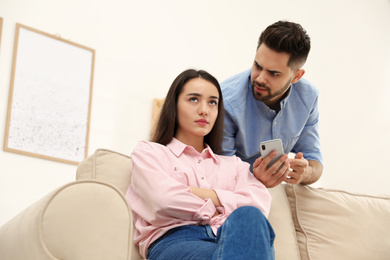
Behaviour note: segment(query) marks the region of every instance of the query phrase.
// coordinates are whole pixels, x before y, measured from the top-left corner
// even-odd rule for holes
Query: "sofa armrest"
[[[93,154],[79,164],[77,169],[76,176],[76,180],[96,180],[101,181],[112,184],[120,190],[124,194],[125,194],[130,184],[131,180],[131,173],[133,165],[130,156],[125,155],[111,150],[105,149],[97,149]]]
[[[121,192],[110,184],[94,181],[76,181],[62,187],[49,194],[22,212],[0,228],[0,259],[14,260],[29,259],[67,259],[71,260],[100,259],[121,259],[126,260],[140,258],[137,249],[134,253],[134,246],[131,242],[133,226],[129,207]]]

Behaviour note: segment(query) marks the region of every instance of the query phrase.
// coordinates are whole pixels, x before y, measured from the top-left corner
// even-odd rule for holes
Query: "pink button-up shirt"
[[[150,244],[172,228],[185,225],[210,225],[215,233],[233,211],[239,207],[249,205],[259,208],[266,217],[269,213],[271,201],[270,193],[261,182],[256,179],[249,169],[249,164],[234,156],[222,156],[214,154],[211,148],[207,147],[201,153],[174,138],[167,146],[156,143],[143,141],[138,144],[131,155],[133,162],[133,170],[131,184],[126,194],[126,198],[131,208],[136,229],[134,236],[134,242],[139,245],[141,255],[146,259],[146,251]],[[189,186],[215,190],[222,206],[217,209],[210,199],[203,200],[191,192]],[[212,217],[217,210],[222,214]]]

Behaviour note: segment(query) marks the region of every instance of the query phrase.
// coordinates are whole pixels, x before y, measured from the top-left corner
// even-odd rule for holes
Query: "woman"
[[[132,182],[127,192],[126,197],[132,210],[136,230],[133,242],[139,245],[141,255],[151,260],[157,259],[274,259],[273,241],[274,233],[266,218],[269,212],[271,199],[268,190],[250,173],[248,164],[235,157],[220,156],[216,154],[220,151],[223,133],[223,104],[221,90],[217,80],[207,72],[189,69],[183,72],[174,80],[163,105],[158,122],[150,142],[140,142],[132,152],[133,168]]]

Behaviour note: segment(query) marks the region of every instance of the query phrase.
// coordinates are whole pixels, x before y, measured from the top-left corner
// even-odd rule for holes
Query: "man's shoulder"
[[[248,86],[250,79],[251,69],[244,71],[228,78],[221,83],[221,88],[224,100],[224,102],[229,103],[233,105],[233,103],[236,104],[242,103],[245,99],[247,95],[248,90]]]
[[[306,94],[310,93],[310,95],[318,96],[319,92],[318,88],[316,87],[311,83],[307,80],[303,78],[301,78],[298,82],[293,84],[294,89],[299,93]]]
[[[317,104],[319,96],[319,91],[315,86],[305,79],[301,79],[296,83],[294,83],[292,87],[292,91],[289,100],[291,101],[288,103],[302,104],[300,105],[309,111],[313,110],[313,106],[317,106]]]
[[[230,77],[225,80],[221,83],[221,88],[223,92],[228,93],[236,93],[239,89],[246,88],[247,85],[250,79],[250,77],[251,69],[244,71]]]

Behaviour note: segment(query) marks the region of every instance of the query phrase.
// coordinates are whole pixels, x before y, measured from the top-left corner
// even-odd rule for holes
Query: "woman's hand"
[[[214,190],[201,188],[190,186],[191,192],[202,199],[211,199],[215,207],[220,207],[222,206],[216,193]]]
[[[211,199],[215,207],[215,208],[220,207],[222,206],[216,193],[214,190],[207,189],[190,186],[191,192],[195,195],[202,199]],[[217,216],[221,214],[220,213],[217,209],[212,217],[212,218]]]

